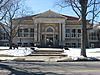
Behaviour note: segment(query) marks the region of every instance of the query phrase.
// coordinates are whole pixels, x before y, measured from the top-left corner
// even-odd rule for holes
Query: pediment
[[[48,11],[41,13],[34,17],[39,18],[65,18],[65,17],[58,13],[54,12],[50,10],[49,9]]]

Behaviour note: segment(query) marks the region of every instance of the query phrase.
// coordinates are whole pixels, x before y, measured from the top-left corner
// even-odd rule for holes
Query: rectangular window
[[[76,37],[76,29],[72,29],[71,37]]]
[[[30,34],[30,37],[34,37],[34,34]]]
[[[28,28],[26,28],[25,27],[24,32],[28,32]]]
[[[81,33],[81,29],[78,29],[78,33]]]
[[[23,37],[23,34],[22,33],[18,33],[18,37]]]
[[[70,37],[70,29],[66,29],[65,33],[66,37]]]
[[[78,29],[77,32],[77,37],[81,37],[81,29]]]
[[[34,28],[32,28],[31,27],[30,32],[34,32]]]
[[[28,47],[28,43],[24,43],[24,47]]]
[[[22,29],[18,29],[18,32],[22,32]]]
[[[24,30],[22,29],[18,29],[18,37],[23,37],[22,31]]]
[[[24,37],[28,37],[29,31],[28,33],[28,28],[25,28],[24,31]]]
[[[81,43],[78,43],[78,48],[80,48],[81,47]]]
[[[66,33],[70,33],[70,29],[66,29]]]
[[[89,39],[92,40],[98,40],[96,32],[91,32],[89,35]]]
[[[72,43],[72,48],[76,48],[76,43]]]
[[[70,47],[70,43],[65,43],[66,48],[67,47]]]
[[[28,37],[28,33],[24,33],[24,37]]]
[[[21,43],[17,43],[18,46],[21,46],[23,44]]]
[[[67,34],[64,36],[69,37],[70,37],[70,34]]]
[[[76,33],[76,29],[72,29],[72,33]]]
[[[30,43],[30,46],[34,46],[34,43]]]
[[[78,33],[78,37],[81,37],[81,34]]]
[[[31,28],[30,31],[30,37],[34,37],[34,28]]]
[[[76,37],[76,34],[74,33],[72,33],[72,37]]]

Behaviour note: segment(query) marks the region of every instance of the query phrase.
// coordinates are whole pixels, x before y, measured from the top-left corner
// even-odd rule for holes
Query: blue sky
[[[73,8],[67,8],[69,7],[65,8],[62,9],[56,5],[56,2],[59,0],[26,0],[26,5],[32,9],[34,15],[35,14],[45,12],[45,11],[50,10],[54,11],[58,13],[63,14],[70,16],[74,16],[77,17],[77,16],[73,10],[71,9]],[[98,23],[100,18],[99,17],[95,19],[97,20],[95,21],[98,21]],[[89,17],[90,19],[90,16]]]
[[[59,13],[71,16],[76,16],[76,15],[70,8],[66,8],[62,9],[56,5],[56,1],[58,0],[27,0],[26,3],[27,6],[31,8],[34,14],[40,13],[45,11],[49,10],[49,9],[58,13]]]

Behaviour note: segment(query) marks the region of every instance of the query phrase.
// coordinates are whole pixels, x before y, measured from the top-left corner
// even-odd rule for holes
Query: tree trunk
[[[13,40],[12,35],[12,27],[11,29],[9,39],[9,49],[12,49],[12,43],[13,45],[12,40]]]
[[[82,23],[81,22],[82,28],[82,32],[81,45],[81,54],[82,56],[87,57],[86,52],[86,45],[87,41],[86,43],[87,37],[87,30],[86,25],[87,25],[86,21],[86,17],[87,7],[88,0],[78,0],[80,1],[81,9]]]
[[[82,19],[82,31],[81,44],[81,54],[82,56],[87,57],[86,54],[86,42],[87,44],[86,39],[87,34],[86,27],[86,23],[85,19]]]
[[[10,37],[9,44],[9,49],[12,49],[12,39]]]

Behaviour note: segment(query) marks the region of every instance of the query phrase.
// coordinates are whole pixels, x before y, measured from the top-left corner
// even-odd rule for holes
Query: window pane
[[[26,28],[25,27],[24,32],[28,32],[28,29]]]
[[[23,37],[22,33],[18,33],[18,37]]]
[[[34,34],[30,34],[30,37],[34,37]]]
[[[72,29],[72,33],[75,33],[77,31],[74,29]]]
[[[34,29],[32,28],[31,27],[30,32],[34,32]]]
[[[22,32],[22,29],[18,29],[18,32]]]
[[[70,29],[66,29],[66,33],[70,33]]]
[[[28,34],[24,34],[24,37],[28,37]]]
[[[81,33],[81,29],[78,29],[78,33]]]

